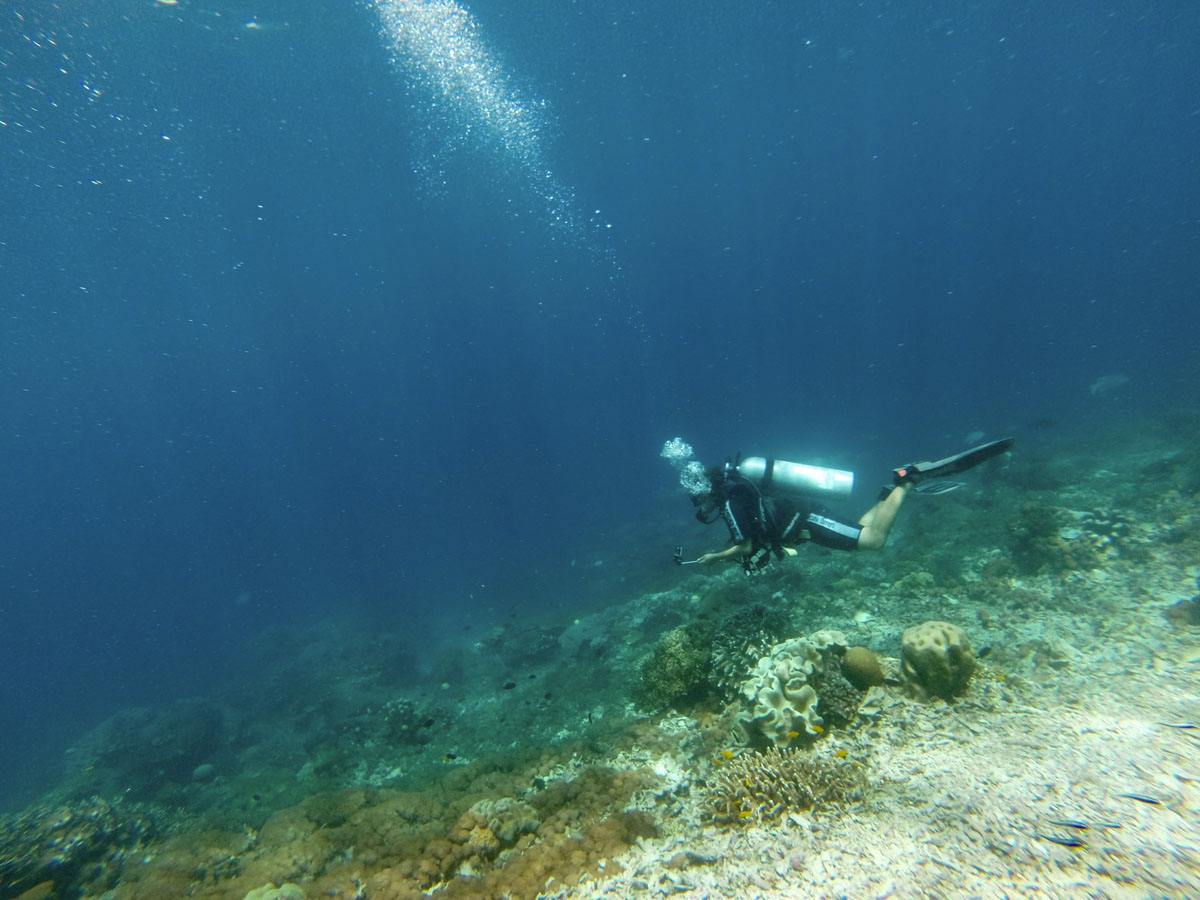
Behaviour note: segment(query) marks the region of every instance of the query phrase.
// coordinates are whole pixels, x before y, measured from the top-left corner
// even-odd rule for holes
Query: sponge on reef
[[[842,659],[842,673],[851,684],[858,689],[865,691],[871,686],[883,685],[885,678],[881,663],[877,654],[865,647],[855,646],[847,649]]]

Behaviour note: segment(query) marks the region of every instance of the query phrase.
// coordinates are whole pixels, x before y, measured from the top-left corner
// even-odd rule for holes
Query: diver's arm
[[[697,562],[701,564],[728,559],[735,557],[739,558],[750,553],[751,549],[751,541],[747,540],[740,543],[734,544],[722,551],[705,553],[698,558]]]

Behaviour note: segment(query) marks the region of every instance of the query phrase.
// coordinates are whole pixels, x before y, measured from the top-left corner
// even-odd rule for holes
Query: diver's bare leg
[[[866,512],[858,522],[862,529],[858,541],[858,550],[878,550],[883,548],[891,528],[908,492],[911,488],[911,484],[903,484],[893,489],[889,495]]]

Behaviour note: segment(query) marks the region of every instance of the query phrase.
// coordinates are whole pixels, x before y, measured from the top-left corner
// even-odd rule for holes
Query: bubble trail
[[[504,70],[482,40],[476,20],[454,0],[372,0],[381,24],[383,36],[394,52],[396,61],[428,95],[426,109],[446,132],[439,137],[444,146],[453,151],[471,138],[496,148],[504,158],[516,164],[528,187],[546,204],[553,223],[573,231],[578,228],[571,193],[560,184],[546,165],[538,125],[537,105],[517,96]]]

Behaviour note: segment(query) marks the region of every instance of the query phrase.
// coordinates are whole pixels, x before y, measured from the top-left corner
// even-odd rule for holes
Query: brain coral
[[[902,636],[902,671],[906,689],[921,700],[936,697],[950,699],[964,691],[975,668],[975,659],[970,643],[962,629],[955,625],[942,621],[929,621],[905,630]]]
[[[748,679],[741,684],[740,692],[745,710],[737,716],[737,728],[746,743],[760,743],[762,739],[777,747],[786,746],[799,736],[815,736],[820,732],[813,726],[822,725],[822,720],[817,711],[817,694],[812,682],[823,666],[822,656],[815,645],[807,639],[795,638],[775,645],[767,656],[760,659]]]

